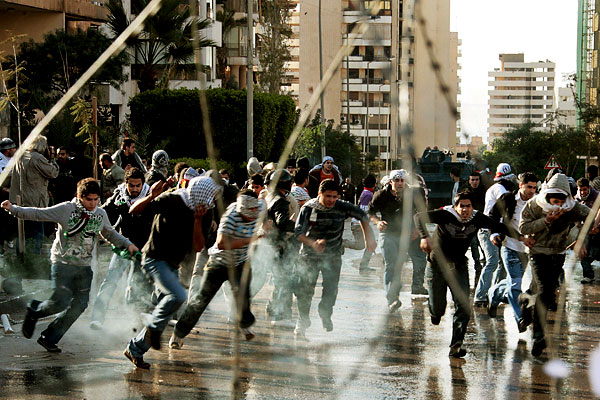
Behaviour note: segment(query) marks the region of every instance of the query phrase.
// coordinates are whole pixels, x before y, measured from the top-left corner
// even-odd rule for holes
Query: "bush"
[[[131,129],[134,136],[148,129],[147,146],[154,149],[159,144],[172,158],[191,157],[195,159],[208,158],[199,99],[200,90],[180,89],[174,90],[157,89],[140,93],[129,101]],[[236,165],[246,160],[246,92],[241,90],[217,89],[205,90],[209,108],[210,122],[217,159]],[[289,96],[260,93],[254,93],[254,155],[261,160],[273,160],[279,157],[295,124],[295,104]]]

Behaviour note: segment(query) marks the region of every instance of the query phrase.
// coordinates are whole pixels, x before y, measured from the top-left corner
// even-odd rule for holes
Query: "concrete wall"
[[[318,14],[318,0],[307,0],[300,3],[300,52],[299,61],[301,66],[300,71],[300,81],[299,108],[304,108],[317,88],[320,80],[319,67],[319,37]],[[323,69],[323,75],[328,68],[337,52],[342,45],[342,6],[340,1],[322,0],[321,14],[322,18]],[[336,124],[340,122],[341,102],[340,96],[342,76],[339,67],[324,94],[325,119],[334,119]],[[320,108],[319,102],[314,110]]]
[[[417,25],[416,29],[414,51],[414,107],[413,112],[414,120],[414,143],[416,154],[420,154],[427,147],[436,145],[441,148],[456,149],[456,122],[440,89],[440,85],[431,66],[431,60],[427,51],[424,38],[420,31],[421,27]],[[441,65],[441,74],[445,84],[449,86],[455,102],[456,96],[456,59],[450,62],[450,5],[449,0],[438,0],[434,2],[420,2],[421,14],[425,16],[426,20],[427,35],[433,42],[435,56]],[[452,79],[452,66],[454,70]]]
[[[42,41],[44,35],[57,29],[65,29],[65,17],[63,13],[59,12],[41,12],[15,11],[13,12],[4,12],[0,13],[0,42],[11,36],[23,34],[27,35],[23,40],[33,39],[35,41]],[[8,43],[0,47],[0,51],[8,53],[12,53],[11,45]]]

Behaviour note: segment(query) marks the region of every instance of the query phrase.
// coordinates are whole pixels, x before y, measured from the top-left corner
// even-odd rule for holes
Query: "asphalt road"
[[[34,341],[22,337],[19,324],[13,327],[19,332],[13,335],[0,335],[0,398],[19,399],[213,399],[232,398],[233,373],[239,372],[238,397],[252,399],[496,399],[593,398],[588,377],[588,359],[600,340],[600,285],[581,285],[579,267],[573,276],[567,273],[567,302],[559,329],[552,337],[554,348],[538,359],[531,356],[531,331],[519,334],[510,307],[500,306],[497,319],[490,319],[484,309],[475,309],[465,342],[468,353],[463,360],[449,358],[447,354],[451,333],[452,300],[439,327],[430,323],[426,297],[413,298],[408,291],[401,294],[402,308],[393,316],[388,315],[382,282],[382,256],[375,256],[370,265],[378,270],[369,276],[360,276],[356,268],[361,252],[350,250],[345,254],[338,298],[333,315],[334,331],[327,333],[322,327],[316,310],[321,288],[318,284],[312,309],[312,325],[307,331],[308,342],[296,341],[291,330],[274,329],[266,320],[265,306],[273,287],[268,283],[255,298],[252,306],[257,319],[255,340],[240,343],[239,370],[234,359],[234,328],[228,321],[228,306],[220,293],[180,350],[168,349],[166,344],[172,328],[168,328],[163,337],[163,350],[148,352],[145,359],[153,365],[150,370],[137,370],[122,354],[124,347],[139,325],[139,318],[120,304],[117,294],[108,313],[104,332],[89,330],[89,309],[61,341],[62,354],[49,354]],[[564,379],[553,379],[543,371],[553,352],[568,368]],[[411,264],[404,268],[404,290],[410,290]],[[557,313],[549,313],[551,330],[557,327]],[[40,323],[35,333],[40,333],[46,323]]]

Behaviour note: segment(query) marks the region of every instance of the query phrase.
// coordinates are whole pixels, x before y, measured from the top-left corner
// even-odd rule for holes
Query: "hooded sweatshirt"
[[[553,176],[548,182],[543,184],[541,192],[535,197],[527,202],[522,212],[519,227],[519,231],[524,235],[528,235],[535,239],[535,244],[530,250],[530,254],[558,254],[563,253],[568,245],[568,235],[572,224],[585,220],[590,210],[589,208],[582,204],[575,201],[571,195],[569,183],[566,175],[560,173]],[[546,197],[549,193],[562,193],[568,197],[562,207],[552,205],[547,202]],[[548,212],[561,208],[566,210],[559,218],[551,223],[547,223],[545,219]]]
[[[97,206],[92,212],[83,212],[80,204],[78,207],[78,199],[74,198],[71,202],[66,202],[47,208],[39,208],[21,207],[12,205],[10,211],[16,217],[29,220],[53,222],[57,223],[58,229],[51,250],[51,264],[65,264],[79,266],[90,266],[92,261],[92,252],[97,243],[99,234],[115,246],[121,248],[128,247],[131,243],[128,239],[117,233],[111,225],[108,217],[105,211]],[[83,219],[81,214],[87,214]],[[78,224],[81,229],[76,229]]]

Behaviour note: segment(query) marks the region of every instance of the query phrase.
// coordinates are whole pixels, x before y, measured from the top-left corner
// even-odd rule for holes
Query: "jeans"
[[[500,249],[503,262],[507,275],[505,279],[491,287],[489,291],[489,298],[490,304],[496,306],[501,302],[503,298],[507,297],[510,304],[514,312],[515,319],[518,323],[522,316],[518,298],[521,293],[521,287],[522,277],[527,264],[527,255],[508,248],[504,246]]]
[[[494,277],[494,272],[498,269],[499,261],[499,248],[492,243],[490,239],[490,232],[487,230],[480,230],[478,233],[479,242],[484,252],[486,259],[486,264],[482,270],[475,294],[475,301],[487,301],[487,295]]]
[[[280,249],[278,256],[274,261],[272,268],[273,283],[274,287],[270,302],[273,315],[272,320],[286,320],[292,318],[292,311],[293,295],[297,281],[296,274],[296,266],[298,250],[295,246],[290,246],[286,249]]]
[[[322,287],[323,285],[322,297],[318,307],[319,315],[323,318],[331,317],[334,306],[337,298],[338,288],[342,262],[339,255],[323,255],[321,257],[301,256],[297,271],[298,279],[298,283],[296,293],[299,319],[303,324],[310,320],[309,313],[319,273],[322,273]]]
[[[69,328],[87,308],[93,273],[90,266],[77,266],[62,264],[53,264],[51,268],[51,276],[53,293],[49,299],[35,306],[35,302],[29,306],[32,308],[32,316],[38,319],[60,312],[56,319],[41,333],[50,342],[55,344],[59,342]]]
[[[129,304],[134,303],[143,304],[145,299],[151,294],[152,288],[145,277],[142,275],[140,262],[127,260],[113,253],[109,266],[108,272],[99,289],[92,311],[92,321],[104,322],[106,311],[117,287],[119,281],[129,266],[130,271],[127,277],[126,299]],[[144,310],[146,307],[139,307]]]
[[[559,285],[559,277],[563,269],[565,258],[565,254],[554,254],[550,255],[538,254],[531,254],[530,259],[532,275],[533,280],[530,289],[536,295],[536,301],[533,316],[533,338],[536,340],[541,339],[545,336],[544,331],[544,324],[546,320],[547,308],[556,305],[556,290]]]
[[[401,280],[403,265],[399,265],[400,237],[400,233],[389,233],[381,232],[380,234],[383,238],[383,253],[385,265],[384,278],[384,283],[388,304],[391,304],[398,299],[401,287],[402,287]],[[412,288],[423,286],[424,276],[426,261],[426,255],[420,248],[420,240],[418,238],[409,242],[408,252],[413,264],[413,273]]]
[[[146,340],[146,334],[147,330],[163,332],[167,325],[170,318],[186,300],[187,293],[179,281],[177,270],[171,267],[171,265],[165,261],[146,258],[143,262],[142,269],[153,281],[156,289],[159,293],[158,302],[151,315],[146,327],[143,328],[138,335],[129,342],[128,349],[134,357],[142,357],[144,353],[148,351],[150,347],[150,343]]]
[[[190,299],[176,325],[174,332],[179,337],[186,337],[196,324],[208,305],[225,281],[229,281],[236,295],[241,289],[244,267],[244,263],[239,264],[229,271],[229,267],[217,264],[209,260],[202,276],[202,280],[199,292],[192,294]],[[251,273],[250,270],[242,291],[244,295],[242,302],[242,312],[240,326],[245,329],[255,323],[255,318],[250,309],[250,289]]]
[[[583,277],[586,278],[594,279],[595,274],[593,269],[592,262],[596,260],[600,260],[600,235],[589,235],[589,239],[586,248],[588,255],[580,260],[583,272]]]
[[[466,258],[462,263],[440,262],[435,259],[429,258],[426,270],[426,278],[429,294],[429,310],[432,318],[439,319],[444,315],[447,303],[447,289],[449,288],[451,292],[455,307],[455,312],[453,318],[453,324],[452,337],[450,346],[458,345],[462,345],[470,318],[469,287],[469,283],[468,266]]]
[[[374,253],[375,252],[365,249],[365,241],[362,229],[361,224],[352,222],[351,225],[351,230],[353,237],[353,241],[344,240],[344,247],[356,250],[364,250],[359,266],[359,270],[363,270],[367,268],[371,258]]]

